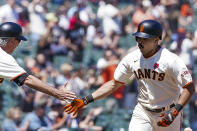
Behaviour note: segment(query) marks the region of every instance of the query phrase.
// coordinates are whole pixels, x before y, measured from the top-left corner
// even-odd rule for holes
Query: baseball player
[[[114,75],[114,79],[108,82],[103,85],[93,93],[83,98],[79,98],[75,99],[69,104],[65,106],[65,112],[69,113],[73,112],[75,114],[83,107],[91,102],[107,96],[124,84],[128,82],[130,77],[133,75],[138,79],[139,86],[138,103],[135,108],[133,112],[132,118],[129,127],[129,131],[180,131],[181,126],[182,114],[182,109],[187,103],[190,99],[194,91],[194,85],[190,74],[183,61],[175,54],[160,46],[158,43],[162,38],[162,28],[161,24],[156,21],[152,20],[146,20],[141,22],[138,26],[138,31],[132,35],[135,36],[139,49],[136,50],[130,53],[123,58],[116,69]]]
[[[25,84],[30,87],[37,90],[47,94],[55,97],[61,100],[73,99],[75,96],[75,94],[69,91],[61,89],[59,90],[48,85],[44,83],[37,78],[33,76],[28,74],[23,68],[19,66],[14,58],[10,55],[19,44],[21,40],[26,41],[27,39],[23,36],[22,35],[22,29],[18,24],[11,22],[5,22],[0,25],[0,83],[2,83],[5,78],[15,82],[18,86]]]

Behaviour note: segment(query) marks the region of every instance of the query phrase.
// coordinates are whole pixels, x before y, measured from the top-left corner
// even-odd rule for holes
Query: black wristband
[[[23,85],[25,80],[29,75],[30,74],[25,73],[19,76],[13,80],[18,86],[22,86]]]
[[[176,109],[180,112],[182,110],[183,106],[179,104],[177,104],[173,107]]]
[[[81,99],[83,100],[85,105],[86,105],[94,101],[92,94],[91,94],[87,96],[86,96],[83,98]]]

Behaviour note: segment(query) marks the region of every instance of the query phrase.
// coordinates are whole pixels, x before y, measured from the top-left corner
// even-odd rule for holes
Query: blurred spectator
[[[52,66],[50,62],[48,61],[47,60],[44,54],[37,54],[36,58],[37,62],[36,63],[36,67],[40,68],[38,69],[40,70],[44,70],[50,67],[51,66]]]
[[[52,123],[52,124],[56,125],[56,129],[57,128],[60,130],[66,130],[68,128],[73,127],[73,124],[74,118],[73,118],[68,114],[63,112],[64,108],[62,107],[64,107],[62,103],[60,103],[62,102],[58,100],[54,100],[51,106],[51,110],[48,114],[48,116],[50,119]],[[76,126],[75,127],[76,129]]]
[[[93,36],[93,47],[98,49],[102,49],[100,50],[107,48],[107,45],[111,43],[107,42],[104,38],[104,35],[101,29],[102,28],[99,28],[95,30],[97,31],[95,32],[96,33],[94,38]]]
[[[86,36],[87,42],[92,42],[94,39],[97,31],[99,30],[100,24],[98,19],[94,19],[96,20],[93,20],[93,22],[89,24],[88,28],[87,29],[87,38]]]
[[[6,22],[10,21],[8,22],[17,22],[18,20],[18,13],[16,9],[16,0],[6,0],[7,4],[6,4],[2,6],[0,6],[0,23]]]
[[[103,82],[102,78],[101,77],[97,77],[96,75],[96,71],[92,68],[88,69],[86,77],[87,77],[88,87],[91,89],[97,89],[97,87],[99,87]]]
[[[58,24],[58,25],[65,30],[68,30],[69,26],[69,19],[67,15],[67,10],[69,10],[65,7],[67,6],[62,5],[58,8],[57,15],[59,19]],[[69,1],[65,1],[65,3],[68,7],[69,3],[70,5]]]
[[[133,32],[137,31],[137,25],[142,21],[148,19],[154,19],[154,17],[152,13],[152,4],[150,0],[143,0],[142,3],[138,2],[137,1],[137,5],[136,9],[133,14],[132,18],[132,22],[134,25],[134,30]]]
[[[69,23],[69,30],[72,31],[71,36],[71,37],[75,37],[74,34],[78,32],[73,32],[79,29],[81,28],[79,27],[86,28],[88,24],[82,21],[79,17],[79,11],[75,11],[74,15],[70,18]]]
[[[46,104],[44,103],[37,103],[37,105],[35,105],[35,110],[32,112],[26,115],[23,120],[21,124],[21,126],[25,126],[24,125],[28,120],[29,122],[28,130],[33,131],[41,129],[47,131],[53,130],[52,126],[49,119],[46,115],[45,112],[46,114],[45,110],[46,112],[45,108],[46,110]]]
[[[34,103],[35,92],[32,90],[28,89],[25,94],[24,98],[21,98],[23,99],[19,102],[19,106],[21,110],[25,113],[32,112],[33,111]]]
[[[64,36],[60,36],[58,41],[55,43],[51,44],[51,46],[50,47],[53,54],[54,55],[66,55],[68,52],[67,45],[66,44],[67,42]]]
[[[193,53],[195,58],[197,57],[197,54],[195,49],[197,48],[197,30],[195,30],[194,33],[194,38],[193,39],[194,45],[193,49],[194,47]],[[195,59],[195,61],[195,65],[197,61]]]
[[[2,113],[3,107],[3,91],[0,90],[0,129],[1,129],[3,118],[4,120],[3,111]]]
[[[107,49],[116,50],[118,46],[119,37],[119,33],[118,35],[117,33],[113,31],[109,33],[106,35],[104,35],[101,29],[97,29],[96,34],[93,41],[93,48],[100,50]]]
[[[189,4],[190,3],[184,3],[186,4],[182,4],[180,10],[180,16],[178,18],[179,28],[178,26],[179,31],[180,29],[185,30],[190,23],[191,25],[191,23],[193,19],[193,11]]]
[[[97,13],[97,17],[101,19],[102,20],[103,30],[105,35],[111,34],[113,32],[120,33],[120,26],[115,19],[119,14],[119,10],[116,6],[116,5],[118,1],[114,0],[116,1],[110,0],[106,0],[108,1],[100,1],[99,3],[99,7]]]
[[[92,5],[91,7],[88,3],[88,0],[77,0],[77,4],[76,2],[79,12],[79,16],[80,20],[84,21],[82,22],[88,23],[93,19],[95,18],[95,15],[93,11],[92,10]]]
[[[52,53],[50,49],[50,45],[53,41],[52,33],[50,32],[52,32],[52,28],[54,25],[54,23],[49,23],[47,24],[46,25],[46,33],[42,36],[41,37],[39,40],[37,47],[37,53],[41,53],[45,55],[45,56],[48,61],[52,61]]]
[[[19,127],[21,116],[22,118],[22,110],[21,112],[20,108],[16,107],[13,107],[9,109],[8,110],[6,113],[6,119],[4,119],[2,126],[2,131],[26,131],[27,129],[28,124],[29,126],[29,122],[27,120],[26,123],[24,123],[23,127]]]
[[[65,126],[68,127],[72,126],[70,124],[71,120],[69,117],[70,116],[64,113],[63,112],[64,109],[62,104],[61,104],[59,100],[58,101],[54,100],[51,106],[51,110],[47,116],[46,112],[47,107],[46,105],[46,101],[41,102],[41,101],[35,105],[35,110],[32,112],[26,115],[21,124],[21,126],[23,126],[25,121],[26,122],[29,121],[28,130],[29,131],[41,130],[46,131],[50,131],[60,129],[66,129]]]
[[[166,20],[168,16],[167,11],[165,6],[159,1],[154,7],[153,5],[154,10],[153,8],[152,12],[155,18],[161,21],[161,22],[166,21]]]
[[[79,11],[75,11],[74,15],[69,19],[69,36],[71,39],[71,43],[75,45],[77,48],[76,47],[74,51],[73,49],[73,60],[76,61],[82,61],[83,58],[82,57],[85,42],[84,44],[84,35],[85,35],[88,24],[89,23],[86,23],[81,20],[80,21],[79,15]]]
[[[34,58],[30,57],[28,57],[25,62],[25,70],[30,74],[32,74],[36,76],[37,78],[39,75],[40,70],[36,65],[36,60]]]
[[[18,23],[23,27],[25,27],[25,30],[28,26],[30,21],[29,16],[28,8],[29,4],[29,2],[25,0],[21,0],[21,2],[19,6],[20,6],[18,10],[19,10],[18,14],[19,18],[18,19]],[[28,33],[29,31],[30,30],[25,31]]]
[[[196,46],[194,42],[193,43],[194,35],[192,32],[188,31],[187,30],[185,38],[182,42],[181,47],[181,51],[179,56],[181,57],[181,58],[185,63],[188,68],[188,69],[192,70],[194,67],[194,63],[195,61],[193,53],[193,49],[197,48],[197,44]]]
[[[72,93],[73,91],[76,95],[77,96],[83,96],[85,91],[85,90],[89,88],[88,85],[87,81],[85,81],[85,76],[84,78],[85,70],[82,68],[78,68],[80,69],[76,69],[76,70],[73,74],[69,82],[72,86]]]
[[[45,34],[46,30],[45,21],[45,16],[44,18],[45,13],[45,9],[44,8],[39,0],[32,0],[28,7],[29,15],[30,22],[29,27],[30,31],[31,43],[33,45],[37,45],[39,40],[41,37],[41,36]]]
[[[63,105],[62,105],[60,100],[53,100],[51,105],[51,109],[48,114],[48,116],[52,122],[53,123],[57,123],[55,122],[59,120],[57,119],[60,119],[62,117],[63,113]]]
[[[178,21],[179,13],[178,4],[178,0],[172,0],[174,1],[166,0],[161,0],[161,4],[165,6],[166,7],[167,15],[168,13],[167,20],[169,24],[169,29],[170,29],[172,33],[176,33],[178,28]]]
[[[103,83],[104,83],[113,79],[114,77],[114,72],[116,68],[119,61],[118,58],[117,54],[116,54],[110,50],[107,50],[105,53],[104,58],[100,58],[98,61],[97,66],[97,68],[101,70],[102,80],[103,78]],[[114,99],[115,97],[118,101],[120,107],[124,106],[122,104],[122,100],[124,97],[124,86],[122,86],[113,93]]]
[[[133,31],[131,27],[132,27],[133,24],[130,22],[129,23],[131,16],[132,18],[132,13],[134,12],[135,8],[133,4],[131,4],[126,7],[121,9],[119,14],[120,16],[118,17],[121,17],[120,24],[121,30],[121,34],[122,36],[126,36],[127,34],[132,32]]]
[[[97,107],[99,108],[94,108],[90,109],[90,110],[87,115],[84,119],[80,121],[79,126],[81,129],[87,130],[102,131],[103,129],[104,128],[100,126],[96,126],[95,124],[95,120],[98,115],[103,111],[102,107]]]
[[[38,44],[37,52],[39,53],[43,53],[48,61],[53,61],[53,57],[54,55],[67,54],[68,51],[65,38],[66,37],[66,33],[62,28],[58,26],[58,19],[55,15],[54,13],[48,13],[46,16],[47,21],[46,24],[47,29],[45,34],[42,36]]]
[[[58,17],[53,13],[50,13],[46,14],[47,25],[48,24],[49,24],[49,28],[50,32],[49,32],[51,36],[49,37],[52,37],[52,41],[45,41],[50,43],[46,43],[50,45],[51,58],[54,55],[63,55],[67,54],[68,50],[67,48],[68,48],[66,44],[66,38],[65,40],[66,34],[65,30],[62,29],[58,24]]]
[[[3,91],[0,90],[0,110],[2,110],[3,106]],[[1,118],[0,117],[0,119],[1,119]]]
[[[191,100],[190,103],[190,117],[189,115],[190,121],[190,126],[193,130],[194,128],[194,131],[197,129],[197,118],[196,120],[197,116],[197,90],[196,90],[194,95],[193,95]]]
[[[68,64],[69,63],[65,63],[61,65],[60,70],[60,75],[57,76],[55,82],[57,86],[59,86],[65,83],[65,82],[69,82],[72,76],[72,72],[73,68],[72,65]]]
[[[103,83],[104,83],[112,79],[113,79],[113,75],[114,71],[116,68],[119,61],[116,55],[111,50],[107,50],[105,53],[104,58],[99,59],[97,64],[97,68],[102,70],[100,71],[103,73],[101,73],[103,77]]]

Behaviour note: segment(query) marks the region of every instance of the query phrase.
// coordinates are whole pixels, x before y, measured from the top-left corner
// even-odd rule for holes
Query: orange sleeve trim
[[[123,82],[121,82],[114,79],[114,81],[122,84],[126,84]]]
[[[25,71],[24,73],[22,73],[16,76],[9,80],[12,81],[18,77],[26,73]]]
[[[192,81],[188,83],[184,86],[181,88],[187,88],[190,84],[194,83]]]

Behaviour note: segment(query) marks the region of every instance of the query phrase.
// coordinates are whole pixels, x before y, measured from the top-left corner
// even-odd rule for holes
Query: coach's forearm
[[[96,100],[100,99],[109,95],[119,88],[119,87],[123,85],[124,84],[114,81],[116,80],[113,80],[109,81],[104,84],[98,89],[94,92],[92,94],[94,100]]]
[[[51,87],[43,82],[37,78],[31,75],[30,75],[25,79],[24,84],[34,89],[47,94],[51,96],[57,97],[56,91],[57,92],[55,88]]]
[[[179,99],[178,104],[182,105],[183,107],[187,104],[194,93],[195,91],[194,84],[192,83],[187,86],[188,87],[183,88],[183,90]]]

